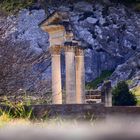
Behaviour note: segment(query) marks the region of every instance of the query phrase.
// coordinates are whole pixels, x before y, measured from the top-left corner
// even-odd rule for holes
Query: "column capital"
[[[84,54],[84,49],[80,47],[76,47],[75,51],[75,55],[78,56],[83,56]]]
[[[62,47],[58,45],[59,46],[51,46],[49,49],[51,54],[54,54],[59,55],[61,52]]]
[[[65,46],[63,47],[65,52],[75,52],[75,46]]]

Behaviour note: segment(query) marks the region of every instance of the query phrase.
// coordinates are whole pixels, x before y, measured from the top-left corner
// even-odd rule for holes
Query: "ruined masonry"
[[[84,51],[82,47],[81,46],[81,42],[75,39],[72,31],[69,22],[68,14],[65,12],[54,12],[46,19],[41,23],[40,24],[40,28],[44,31],[49,33],[50,49],[51,54],[52,58],[52,100],[53,104],[62,104],[62,92],[61,71],[61,52],[64,51],[65,53],[66,73],[66,103],[69,104],[81,104],[85,103],[85,78],[84,57]]]

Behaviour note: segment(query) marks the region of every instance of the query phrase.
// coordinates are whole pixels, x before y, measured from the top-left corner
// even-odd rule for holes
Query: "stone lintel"
[[[60,55],[62,47],[63,46],[57,45],[59,46],[55,45],[57,46],[51,46],[49,49],[51,54]]]

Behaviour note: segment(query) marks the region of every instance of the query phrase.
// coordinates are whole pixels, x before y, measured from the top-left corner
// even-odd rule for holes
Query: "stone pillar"
[[[76,102],[76,83],[75,79],[76,81],[75,72],[75,48],[72,46],[65,46],[65,56],[66,72],[66,103],[69,104],[75,104]]]
[[[106,95],[106,102],[105,106],[112,107],[112,94],[111,89]]]
[[[106,81],[106,83],[105,81],[101,89],[102,97],[102,101],[105,105],[107,107],[111,107],[112,105],[112,92],[111,87],[112,89],[111,84],[111,82],[110,81]]]
[[[84,59],[84,50],[78,47],[77,49],[76,47],[76,53],[75,57],[76,65],[76,103],[81,104],[85,103],[85,74]]]
[[[61,70],[60,57],[61,47],[59,46],[53,46],[50,48],[52,59],[52,103],[55,104],[62,104],[62,95],[61,80]]]

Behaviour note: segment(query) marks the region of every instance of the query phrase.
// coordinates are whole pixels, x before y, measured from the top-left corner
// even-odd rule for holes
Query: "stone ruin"
[[[81,104],[85,102],[85,80],[84,59],[84,52],[83,48],[80,47],[80,42],[74,39],[74,36],[70,27],[69,22],[68,14],[64,12],[54,12],[45,20],[39,26],[43,29],[42,30],[49,33],[50,49],[51,54],[52,58],[52,100],[53,104],[62,104],[62,93],[61,72],[61,58],[60,60],[61,52],[64,51],[65,53],[66,73],[66,103],[69,104]]]
[[[66,104],[84,104],[86,100],[85,91],[85,78],[84,57],[84,50],[81,46],[81,42],[78,40],[76,40],[72,31],[69,21],[68,13],[66,12],[58,12],[56,11],[51,14],[48,18],[41,22],[39,26],[43,31],[48,32],[49,36],[50,46],[50,50],[52,58],[52,103],[55,104],[61,104],[63,103],[62,96],[62,90],[61,69],[61,52],[64,51],[65,53],[66,75]],[[108,103],[105,105],[110,106],[111,101],[109,97],[111,97],[111,96],[107,94],[107,96],[102,98],[102,101]],[[106,91],[104,90],[109,91],[109,89],[103,89],[103,95],[105,95]]]

